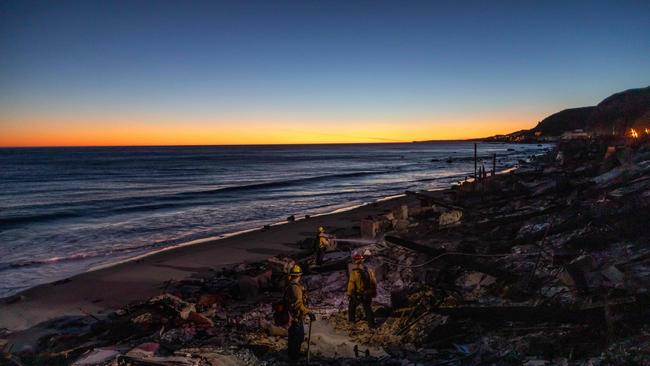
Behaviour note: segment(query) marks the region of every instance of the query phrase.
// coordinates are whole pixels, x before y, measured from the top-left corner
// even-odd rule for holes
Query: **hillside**
[[[624,134],[631,128],[641,129],[649,127],[650,121],[650,87],[645,88],[631,89],[615,94],[607,98],[597,105],[586,124],[585,129],[596,134],[613,134],[620,135]]]
[[[533,129],[514,132],[507,135],[499,135],[488,138],[487,141],[536,141],[540,139],[557,138],[565,132],[581,129],[592,135],[608,135],[623,136],[629,132],[631,128],[642,131],[646,128],[650,128],[650,87],[631,89],[611,95],[595,106],[582,107],[566,109],[551,115],[542,120]]]
[[[596,107],[582,107],[578,108],[565,109],[550,116],[539,122],[538,125],[529,131],[533,132],[541,132],[543,136],[560,136],[563,132],[578,129],[585,129],[588,120]]]

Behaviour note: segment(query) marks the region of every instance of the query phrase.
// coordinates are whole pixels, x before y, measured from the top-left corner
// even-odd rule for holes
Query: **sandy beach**
[[[298,242],[314,236],[318,226],[323,225],[334,231],[358,226],[362,218],[384,211],[409,199],[405,197],[398,197],[343,211],[272,226],[268,229],[260,229],[229,237],[176,248],[112,266],[80,274],[64,280],[35,287],[4,300],[0,307],[0,327],[15,331],[25,330],[47,321],[66,316],[90,314],[100,316],[135,301],[142,301],[160,293],[165,281],[180,280],[238,263],[262,260],[275,255],[299,251]],[[13,335],[14,339],[24,336],[29,338],[31,332],[19,333]]]

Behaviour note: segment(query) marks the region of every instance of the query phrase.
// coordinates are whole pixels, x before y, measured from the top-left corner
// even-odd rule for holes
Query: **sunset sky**
[[[240,144],[359,142],[382,142],[482,137],[532,127],[545,116],[568,107],[593,105],[614,92],[650,85],[650,1],[448,1],[212,1],[4,1],[0,2],[0,146]]]

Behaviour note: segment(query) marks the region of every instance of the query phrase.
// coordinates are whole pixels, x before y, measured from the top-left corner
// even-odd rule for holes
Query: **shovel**
[[[309,328],[307,342],[308,344],[307,349],[306,364],[309,365],[310,363],[310,349],[311,339],[312,325],[312,321],[310,317],[309,324]]]

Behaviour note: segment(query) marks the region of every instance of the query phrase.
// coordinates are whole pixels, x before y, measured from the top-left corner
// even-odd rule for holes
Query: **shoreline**
[[[65,281],[76,276],[92,272],[143,259],[164,252],[209,242],[215,242],[235,236],[263,229],[264,225],[257,225],[253,227],[205,237],[194,238],[189,240],[180,242],[166,247],[159,248],[127,258],[117,260],[112,262],[94,265],[81,272],[66,276],[49,282],[39,283],[7,296],[0,297],[0,305],[6,302],[10,302],[23,293],[37,287]],[[314,214],[309,214],[310,218],[316,218],[324,216],[338,214],[377,203],[387,201],[405,196],[404,192],[376,198],[372,201],[358,204],[357,203],[337,208],[333,210]],[[291,223],[285,220],[270,222],[266,225],[272,227]],[[497,173],[498,175],[516,168],[516,164],[513,166]],[[463,175],[452,175],[441,179],[459,178]],[[448,188],[435,188],[427,189],[427,191],[434,191],[447,189]],[[304,214],[302,218],[296,218],[295,222],[305,220]],[[2,327],[1,318],[0,319],[0,328]]]
[[[103,264],[92,267],[85,271],[69,277],[73,277],[80,274],[108,268],[118,265],[146,258],[155,255],[159,253],[209,242],[213,242],[264,229],[259,227],[244,229],[232,232],[220,234],[220,235],[194,239],[142,254],[115,262]],[[343,207],[328,212],[310,215],[310,218],[314,218],[329,215],[337,214],[349,211],[378,202],[382,202],[405,196],[405,194],[399,194],[377,199],[376,201]],[[270,228],[291,223],[290,221],[284,220],[267,224]],[[0,302],[17,295],[22,291],[16,294],[0,298]],[[294,222],[302,221],[308,219],[304,218],[296,218]],[[51,282],[40,285],[45,285],[53,282]],[[23,291],[31,289],[30,288]]]
[[[69,279],[79,275],[109,268],[119,265],[143,259],[157,254],[182,248],[209,242],[215,242],[235,236],[263,229],[265,225],[258,226],[253,227],[206,237],[197,238],[184,241],[165,247],[157,249],[113,262],[105,263],[92,266],[84,271],[67,276],[60,279],[34,285],[7,296],[0,297],[0,304],[11,301],[22,293],[40,286],[48,285]],[[330,211],[309,215],[312,218],[337,214],[349,211],[365,206],[380,202],[388,201],[397,198],[404,197],[405,193],[377,198],[375,201],[341,207]],[[270,227],[287,224],[292,222],[285,220],[265,224]],[[303,215],[303,218],[296,218],[294,222],[306,220]],[[446,189],[444,188],[439,188],[433,190]]]
[[[61,280],[35,286],[0,300],[0,329],[5,328],[13,333],[13,343],[17,345],[29,345],[45,332],[49,322],[73,316],[104,316],[131,303],[142,301],[164,292],[163,285],[193,277],[199,277],[233,265],[265,260],[273,256],[304,252],[297,243],[314,236],[317,227],[323,225],[334,231],[345,231],[358,230],[361,219],[384,212],[404,203],[413,202],[414,198],[403,193],[381,197],[372,202],[347,206],[328,212],[311,215],[309,219],[303,217],[292,222],[282,221],[270,224],[268,229],[258,227],[239,231],[220,236],[195,239],[178,245],[113,263],[99,266]],[[513,162],[513,165],[495,173],[499,175],[510,173],[521,165]],[[454,183],[450,182],[447,187],[432,188],[427,191],[440,191],[451,190]],[[469,173],[458,176],[470,177]]]
[[[183,244],[92,269],[60,280],[32,287],[0,300],[0,327],[17,333],[18,338],[22,330],[29,334],[36,332],[39,324],[63,317],[92,315],[103,316],[132,302],[144,300],[160,293],[161,285],[171,281],[178,281],[241,263],[264,260],[275,255],[302,252],[297,243],[314,236],[318,226],[323,225],[334,230],[349,231],[360,224],[360,220],[368,216],[381,213],[390,208],[413,199],[401,194],[384,197],[373,202],[341,208],[332,212],[313,215],[308,219],[302,218],[292,222],[285,221],[269,225],[269,229],[259,228],[245,230],[218,237],[212,237],[193,240]]]

